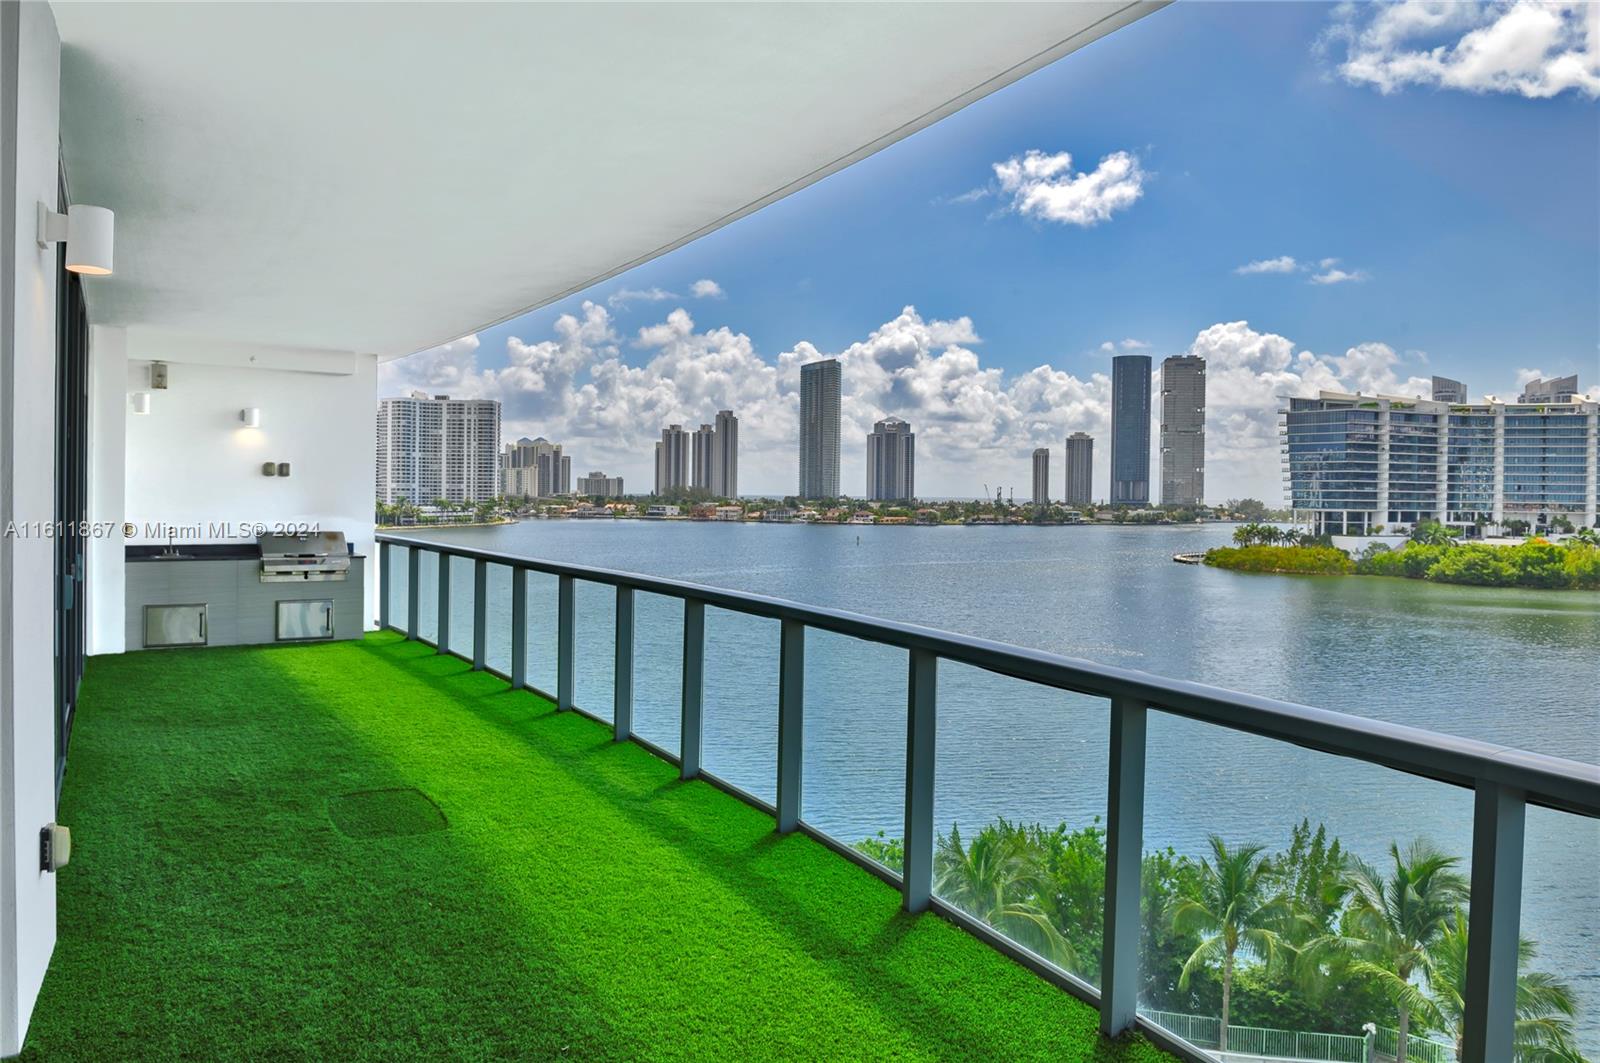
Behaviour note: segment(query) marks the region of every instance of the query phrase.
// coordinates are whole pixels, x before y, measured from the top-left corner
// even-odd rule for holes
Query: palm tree
[[[1396,1063],[1405,1063],[1412,1014],[1418,999],[1414,977],[1433,978],[1434,951],[1445,934],[1450,917],[1469,895],[1466,879],[1455,870],[1460,860],[1442,853],[1423,840],[1415,840],[1403,854],[1395,843],[1389,848],[1394,867],[1391,878],[1363,861],[1354,861],[1350,874],[1351,902],[1339,944],[1354,955],[1353,972],[1375,979],[1393,1001],[1397,1010],[1398,1044]]]
[[[1530,939],[1519,940],[1514,1049],[1516,1063],[1582,1063],[1582,1057],[1572,1042],[1572,1021],[1577,1011],[1571,987],[1548,973],[1526,970],[1536,950]],[[1454,1039],[1459,1059],[1465,1011],[1465,991],[1468,945],[1468,923],[1465,911],[1457,907],[1433,949],[1433,966],[1428,978],[1429,996],[1416,995],[1414,1012]]]
[[[949,837],[939,836],[934,866],[935,892],[967,913],[1036,950],[1062,968],[1075,969],[1078,961],[1071,947],[1035,900],[1043,877],[1025,829],[1001,819],[979,831],[969,845],[964,845],[957,826],[953,825]]]
[[[1179,900],[1171,914],[1174,933],[1202,933],[1202,940],[1183,966],[1178,986],[1185,990],[1194,971],[1220,959],[1222,988],[1219,1050],[1226,1051],[1233,976],[1240,953],[1258,956],[1270,962],[1286,945],[1278,930],[1289,914],[1286,899],[1275,892],[1272,865],[1262,845],[1245,845],[1230,849],[1220,836],[1210,835],[1211,860],[1201,860],[1199,894]]]

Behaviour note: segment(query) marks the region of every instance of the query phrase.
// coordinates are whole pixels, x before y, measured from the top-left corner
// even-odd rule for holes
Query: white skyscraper
[[[564,454],[562,446],[551,442],[542,436],[532,440],[521,438],[514,444],[506,444],[502,456],[502,493],[508,497],[525,498],[551,497],[571,493],[571,457]]]
[[[1032,486],[1033,504],[1038,507],[1046,507],[1050,504],[1049,487],[1050,452],[1048,448],[1037,448],[1032,454]]]
[[[714,469],[716,449],[715,430],[711,424],[702,424],[692,435],[691,476],[691,488],[714,494]]]
[[[1075,432],[1066,439],[1064,461],[1066,471],[1064,501],[1070,505],[1086,505],[1093,500],[1093,437],[1081,431]]]
[[[690,488],[690,453],[689,434],[685,432],[681,424],[673,424],[662,430],[660,441],[656,443],[655,482],[654,494],[661,495]]]
[[[378,405],[376,490],[379,500],[389,505],[403,500],[416,504],[428,504],[441,498],[454,502],[478,502],[493,499],[500,493],[501,408],[497,400],[455,400],[414,391],[409,397],[382,399]]]

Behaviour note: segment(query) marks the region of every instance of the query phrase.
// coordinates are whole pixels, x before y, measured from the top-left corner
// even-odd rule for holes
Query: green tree
[[[1583,1058],[1573,1043],[1573,1023],[1577,1009],[1570,985],[1545,972],[1527,970],[1536,951],[1533,943],[1526,938],[1519,941],[1514,1038],[1515,1063],[1583,1063]],[[1465,1013],[1465,991],[1468,948],[1468,921],[1464,909],[1455,909],[1434,946],[1432,967],[1427,980],[1428,995],[1423,995],[1411,985],[1416,1012],[1435,1029],[1454,1038],[1459,1058]]]
[[[1231,849],[1219,835],[1210,835],[1211,859],[1201,861],[1197,893],[1181,899],[1173,909],[1172,920],[1175,931],[1198,931],[1203,937],[1184,964],[1178,985],[1185,988],[1195,971],[1221,963],[1221,989],[1219,1050],[1226,1051],[1232,986],[1236,964],[1242,956],[1257,956],[1270,963],[1287,944],[1279,932],[1289,914],[1282,895],[1273,892],[1273,869],[1270,859],[1262,855],[1264,845],[1243,845]]]
[[[1424,520],[1417,523],[1409,537],[1411,542],[1434,546],[1452,546],[1456,544],[1456,540],[1443,525],[1436,521]]]
[[[963,843],[958,826],[953,825],[949,835],[939,837],[934,862],[934,887],[939,896],[1065,968],[1076,969],[1077,957],[1036,900],[1044,876],[1026,829],[1001,819],[979,831],[969,845]]]
[[[1375,980],[1384,989],[1396,1009],[1399,1047],[1396,1063],[1404,1063],[1413,1010],[1416,1002],[1414,977],[1432,978],[1435,960],[1434,951],[1444,935],[1453,912],[1468,899],[1467,880],[1456,869],[1460,860],[1442,853],[1423,840],[1415,840],[1403,853],[1395,843],[1389,847],[1394,870],[1390,876],[1364,861],[1353,861],[1348,883],[1352,898],[1341,928],[1338,945],[1353,955],[1352,971]]]

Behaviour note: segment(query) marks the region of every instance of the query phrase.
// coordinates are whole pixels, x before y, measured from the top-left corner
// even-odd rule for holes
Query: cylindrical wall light
[[[245,408],[240,410],[239,419],[245,427],[254,428],[260,427],[261,419],[261,412],[259,408]]]
[[[72,204],[65,215],[51,211],[44,202],[38,204],[39,231],[37,239],[41,249],[52,243],[66,242],[66,269],[80,274],[102,276],[113,272],[114,213],[106,208],[84,204]]]
[[[132,399],[132,412],[141,415],[145,415],[149,414],[151,407],[151,394],[147,391],[133,392]]]

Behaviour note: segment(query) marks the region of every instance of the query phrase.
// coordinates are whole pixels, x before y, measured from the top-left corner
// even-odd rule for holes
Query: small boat
[[[1199,553],[1189,552],[1181,552],[1173,555],[1173,560],[1178,563],[1184,564],[1195,565],[1202,564],[1205,556],[1204,552]]]

